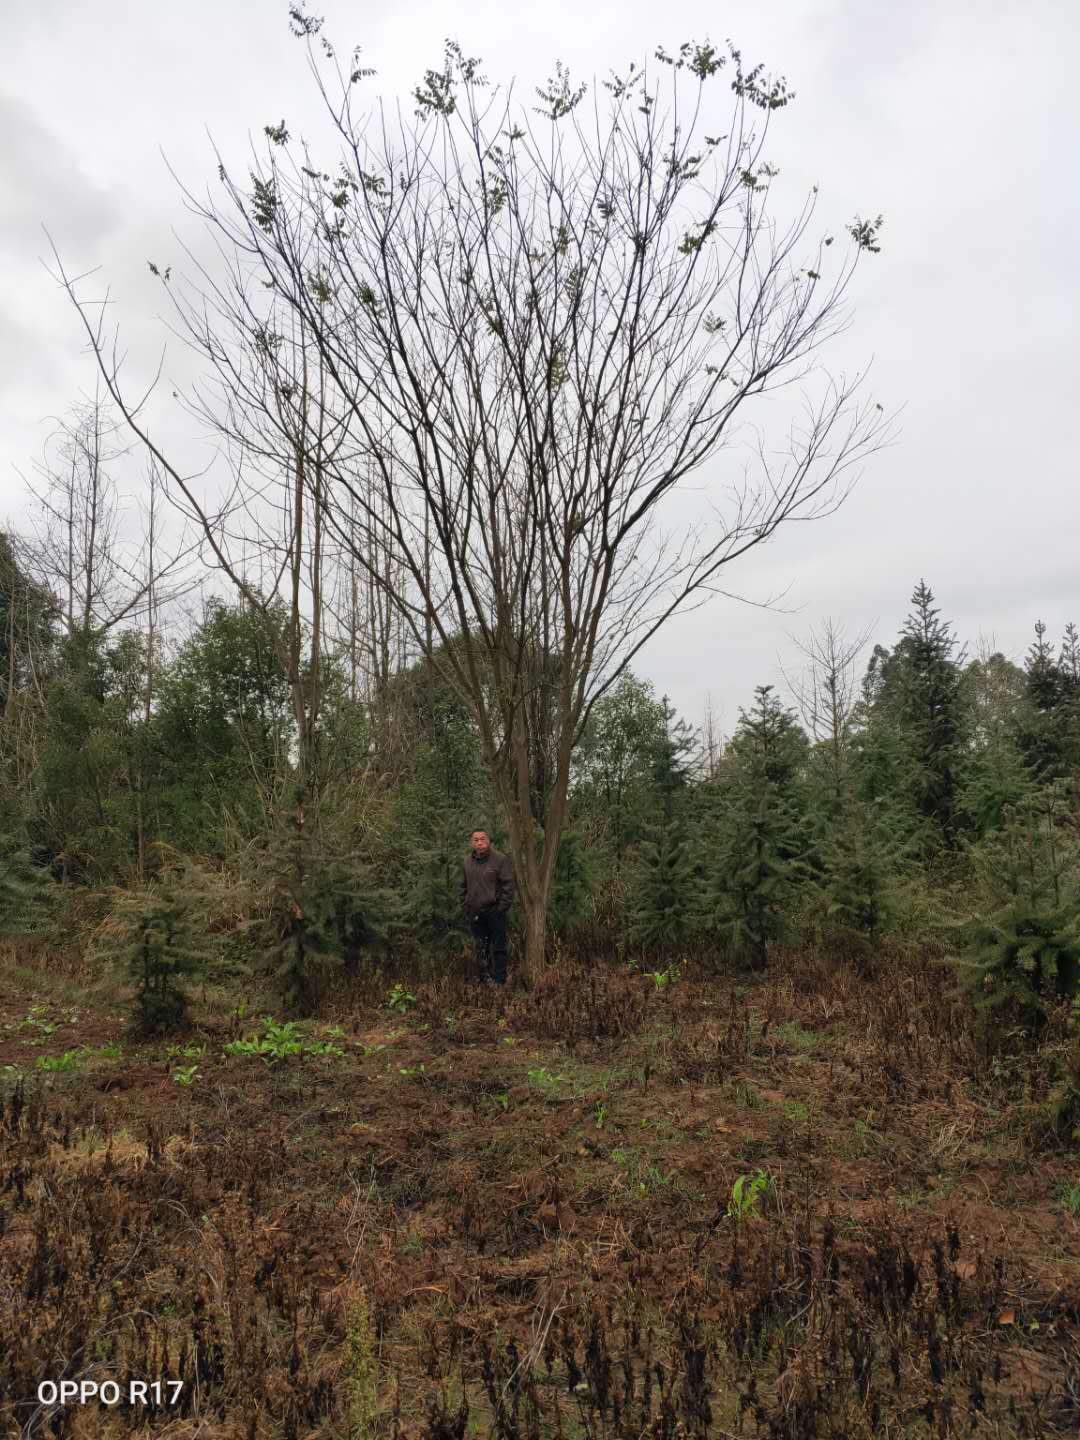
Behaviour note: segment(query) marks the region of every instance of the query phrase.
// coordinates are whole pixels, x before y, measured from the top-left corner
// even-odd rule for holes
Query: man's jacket
[[[461,884],[461,897],[463,908],[467,914],[474,914],[487,908],[496,907],[504,912],[509,910],[513,900],[515,883],[512,862],[506,855],[491,848],[482,860],[470,852],[464,860]]]

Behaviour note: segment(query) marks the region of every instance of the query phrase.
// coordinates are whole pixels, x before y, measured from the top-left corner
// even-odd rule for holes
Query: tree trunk
[[[535,981],[543,971],[545,957],[546,941],[547,895],[522,894],[522,902],[525,924],[525,950],[523,967],[526,978],[530,981]]]

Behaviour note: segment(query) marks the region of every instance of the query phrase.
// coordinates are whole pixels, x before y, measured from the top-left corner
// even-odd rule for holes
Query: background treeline
[[[62,533],[51,538],[0,535],[0,924],[8,938],[37,934],[118,960],[130,970],[144,1021],[170,1024],[183,1014],[184,976],[200,972],[226,977],[275,973],[293,1006],[310,1007],[321,984],[369,965],[457,965],[464,938],[457,900],[458,867],[470,828],[485,823],[498,843],[505,838],[468,710],[426,661],[413,661],[344,574],[305,597],[210,598],[184,623],[163,579],[176,560],[122,558],[105,519],[110,486],[102,473],[82,504],[50,505]],[[1022,667],[997,653],[968,657],[922,581],[893,645],[872,647],[829,623],[805,642],[789,705],[767,684],[749,697],[730,738],[690,727],[648,683],[627,672],[596,704],[575,754],[570,825],[562,840],[548,922],[554,941],[662,966],[690,953],[763,968],[774,944],[837,946],[859,966],[878,964],[883,942],[937,943],[960,958],[975,1001],[991,1018],[1037,1031],[1053,999],[1074,994],[1080,962],[1080,638],[1074,625],[1052,638],[1040,622]],[[531,773],[542,815],[547,739],[541,690],[530,733]],[[208,578],[188,556],[188,587]]]

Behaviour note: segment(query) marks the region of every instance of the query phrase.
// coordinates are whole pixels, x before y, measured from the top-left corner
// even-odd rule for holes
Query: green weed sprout
[[[399,1014],[403,1014],[416,1004],[416,996],[399,983],[395,983],[388,995],[385,1004],[387,1008]]]
[[[775,1193],[775,1181],[764,1169],[758,1168],[748,1175],[739,1176],[734,1182],[726,1213],[727,1217],[738,1223],[751,1219],[759,1218],[759,1202]]]

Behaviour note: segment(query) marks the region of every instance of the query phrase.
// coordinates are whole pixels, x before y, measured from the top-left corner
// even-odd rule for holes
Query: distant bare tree
[[[843,628],[827,617],[806,639],[794,641],[807,663],[802,676],[793,680],[785,674],[785,680],[796,701],[806,728],[826,756],[832,802],[838,808],[844,799],[853,712],[859,692],[856,662],[873,633],[869,628],[850,639],[845,636]]]
[[[689,45],[609,81],[591,109],[560,65],[531,112],[486,84],[475,62],[450,43],[442,69],[428,71],[415,93],[415,117],[357,114],[353,98],[366,73],[353,61],[338,90],[319,80],[344,149],[333,172],[316,167],[283,124],[266,127],[267,149],[246,189],[219,166],[226,203],[196,203],[252,295],[250,344],[282,352],[303,329],[324,371],[342,442],[324,457],[324,519],[425,654],[470,705],[509,829],[526,923],[526,969],[542,965],[548,896],[566,809],[572,752],[593,704],[676,609],[715,590],[720,569],[769,538],[785,520],[829,513],[841,500],[854,467],[885,439],[882,407],[858,401],[859,384],[819,374],[814,355],[846,325],[844,297],[860,253],[877,249],[878,220],[850,224],[853,247],[826,280],[831,235],[807,246],[813,199],[785,229],[768,214],[767,122],[790,98],[785,84],[708,45]],[[673,542],[652,525],[678,485],[737,441],[736,418],[748,400],[811,377],[821,380],[788,428],[782,454],[756,442],[756,479],[742,466],[711,526],[694,526]],[[60,278],[78,307],[110,391],[139,435],[153,443],[121,386],[117,353],[97,313],[60,266]],[[721,133],[705,134],[709,87],[723,73],[730,77],[734,110]],[[317,21],[294,9],[294,29],[326,50]],[[544,756],[542,794],[534,769]]]
[[[113,413],[110,405],[99,396],[75,405],[58,423],[46,443],[43,458],[33,466],[38,480],[26,484],[40,507],[31,548],[34,571],[60,601],[60,618],[65,631],[104,634],[147,618],[148,608],[175,598],[185,589],[184,566],[192,551],[183,538],[163,555],[161,534],[154,531],[153,501],[145,517],[151,532],[122,534],[121,521],[122,498],[113,468],[132,448],[126,419]],[[147,570],[147,546],[152,559]]]

